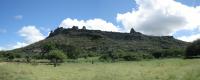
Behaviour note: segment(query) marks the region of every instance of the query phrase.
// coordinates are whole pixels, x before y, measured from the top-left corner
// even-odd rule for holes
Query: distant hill
[[[50,32],[49,36],[45,39],[41,41],[35,43],[25,47],[9,51],[7,52],[14,52],[24,54],[31,54],[38,55],[36,54],[42,55],[40,54],[45,54],[44,49],[44,45],[51,44],[55,46],[55,47],[64,50],[62,51],[70,50],[72,46],[73,47],[74,47],[81,50],[79,51],[82,51],[81,54],[87,53],[91,53],[97,55],[101,55],[102,52],[106,50],[116,50],[120,49],[125,51],[138,52],[136,51],[145,52],[150,52],[154,50],[167,49],[181,49],[186,47],[188,43],[185,42],[180,40],[175,39],[173,36],[153,36],[145,35],[139,32],[137,32],[133,29],[130,30],[130,33],[112,32],[96,30],[87,30],[86,27],[81,28],[83,29],[78,29],[78,27],[76,26],[72,26],[74,27],[66,29],[61,27],[60,27]]]

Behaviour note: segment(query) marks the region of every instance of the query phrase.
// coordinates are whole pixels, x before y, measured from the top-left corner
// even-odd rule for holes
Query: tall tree
[[[66,56],[62,51],[58,50],[51,50],[49,53],[48,58],[51,62],[51,64],[52,62],[55,68],[58,64],[59,63],[61,63],[65,61],[63,60],[67,57]]]
[[[187,47],[185,57],[187,58],[191,58],[200,56],[200,39],[197,40],[192,43],[192,44]]]
[[[45,54],[49,53],[49,51],[56,49],[55,44],[51,43],[47,43],[43,45],[42,48],[42,52],[41,57],[44,58],[45,56]]]

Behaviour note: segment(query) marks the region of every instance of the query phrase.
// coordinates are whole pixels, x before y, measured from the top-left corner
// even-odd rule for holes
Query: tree
[[[14,53],[7,53],[6,56],[7,60],[12,61],[13,61],[16,56]]]
[[[151,53],[154,58],[158,59],[163,57],[162,53],[163,55],[163,51],[161,50],[154,50],[156,51],[152,51]]]
[[[51,50],[49,53],[48,58],[51,62],[51,64],[52,62],[55,68],[58,64],[59,63],[61,63],[65,61],[63,60],[67,57],[66,56],[62,51],[58,50]]]
[[[31,56],[30,55],[26,55],[25,58],[27,63],[30,63],[31,61]]]
[[[200,56],[200,39],[197,40],[192,43],[190,43],[192,44],[188,46],[186,50],[185,57],[186,58],[192,58]]]
[[[42,48],[42,52],[41,57],[44,58],[46,56],[44,55],[50,52],[50,51],[56,49],[55,44],[51,43],[47,43],[43,45]]]
[[[67,51],[66,49],[68,58],[73,59],[77,59],[79,56],[82,50],[79,48],[72,45],[69,45],[66,47]]]
[[[181,49],[180,47],[180,49],[178,48],[176,49],[162,49],[158,50],[160,49],[156,50],[155,50],[150,53],[153,57],[157,59],[162,58],[174,58],[183,57],[185,49]]]
[[[137,52],[127,52],[126,55],[123,56],[123,59],[126,61],[139,61],[143,59],[144,59],[142,55],[143,55],[143,53]]]

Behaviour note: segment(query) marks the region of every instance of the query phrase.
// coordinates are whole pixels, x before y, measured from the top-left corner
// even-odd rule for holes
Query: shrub
[[[165,51],[164,49],[164,53],[163,57],[170,58],[175,58],[182,57],[184,55],[184,51],[186,50],[182,49],[166,49]]]
[[[102,55],[99,59],[101,61],[111,61],[112,60],[110,56],[107,54]]]
[[[66,56],[62,51],[58,50],[51,50],[49,53],[48,58],[51,62],[52,63],[54,64],[54,67],[56,67],[58,63],[64,62],[64,60],[66,57]]]
[[[52,50],[56,49],[55,44],[54,44],[50,42],[47,43],[42,46],[42,53],[40,57],[41,58],[45,58],[47,53],[48,53]]]
[[[31,56],[30,55],[26,55],[25,58],[27,63],[30,63],[31,61]]]
[[[152,51],[151,54],[153,57],[158,59],[159,58],[175,58],[182,57],[184,54],[184,49],[164,49],[160,50]]]
[[[67,57],[71,59],[77,59],[79,56],[82,50],[81,49],[71,45],[69,45],[65,48],[67,49],[66,52]]]
[[[154,51],[151,53],[154,58],[158,58],[157,59],[162,57],[162,51]]]
[[[0,51],[0,58],[4,57],[5,53],[4,51]]]
[[[113,51],[114,50],[104,51],[103,55],[99,58],[101,61],[113,61],[111,62],[117,61],[121,59],[122,59],[123,55],[124,54],[125,54],[123,50],[120,49]]]
[[[146,53],[142,52],[139,54],[141,54],[143,59],[153,59],[154,58],[150,53]]]
[[[123,59],[126,61],[138,61],[143,59],[143,55],[142,57],[143,54],[142,53],[134,52],[128,52],[124,57],[123,55]]]
[[[152,55],[142,52],[127,52],[123,50],[119,50],[121,49],[114,51],[109,51],[105,54],[100,57],[99,59],[102,61],[118,61],[122,60],[129,61],[138,61],[144,59],[152,59],[153,58]]]
[[[200,56],[200,39],[199,39],[195,41],[188,46],[186,50],[185,57],[186,58],[192,58]]]
[[[7,60],[12,61],[16,58],[16,54],[14,53],[5,53],[5,55],[3,56],[5,56]]]

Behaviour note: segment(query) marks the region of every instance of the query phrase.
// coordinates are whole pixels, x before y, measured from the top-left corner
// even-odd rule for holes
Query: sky
[[[105,31],[129,32],[130,29],[133,28],[137,31],[147,35],[162,36],[169,36],[167,35],[173,36],[177,39],[183,40],[184,41],[191,42],[199,38],[200,38],[200,0],[0,0],[0,50],[9,50],[27,46],[28,45],[44,39],[48,36],[48,33],[58,27],[70,28],[74,25],[79,27],[86,26],[87,29],[97,29]]]

